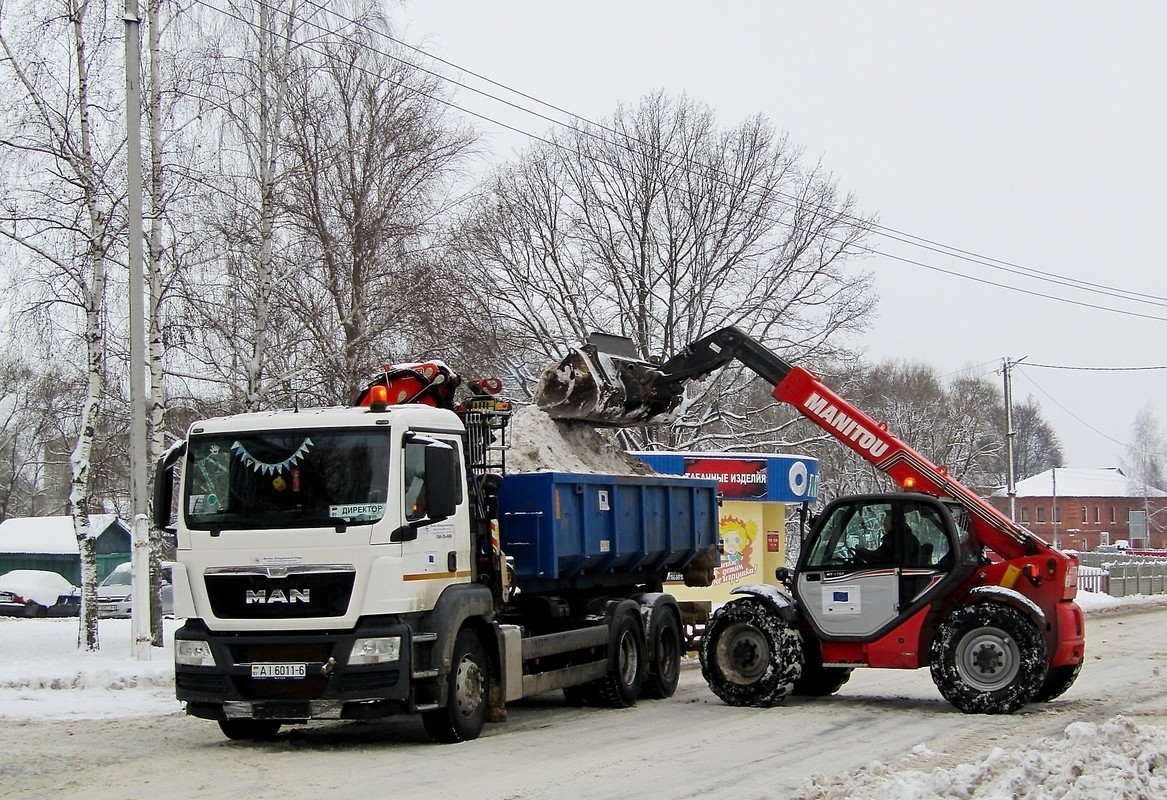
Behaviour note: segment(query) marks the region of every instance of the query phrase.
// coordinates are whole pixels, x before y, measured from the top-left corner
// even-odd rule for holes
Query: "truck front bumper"
[[[175,673],[176,695],[191,716],[219,720],[248,718],[293,721],[313,719],[370,719],[416,710],[411,701],[412,639],[409,627],[395,620],[363,619],[354,630],[256,633],[215,633],[196,620],[189,621],[175,633]],[[400,646],[396,660],[361,664],[349,663],[357,640],[385,640],[400,636]],[[196,664],[184,663],[178,654],[193,649],[214,656]]]

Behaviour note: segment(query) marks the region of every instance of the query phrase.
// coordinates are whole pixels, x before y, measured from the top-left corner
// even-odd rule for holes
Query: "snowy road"
[[[825,699],[794,699],[775,709],[734,709],[721,704],[705,685],[694,662],[687,667],[675,697],[623,710],[569,708],[557,694],[511,706],[509,722],[488,727],[480,740],[450,747],[428,743],[417,718],[404,718],[385,723],[320,723],[286,730],[271,744],[228,742],[214,724],[174,714],[110,720],[3,721],[6,745],[0,753],[0,796],[8,798],[263,798],[373,797],[448,798],[579,798],[777,798],[822,796],[808,780],[815,773],[851,772],[875,760],[920,770],[980,762],[994,747],[1022,751],[1043,737],[1059,737],[1076,720],[1102,724],[1120,714],[1140,725],[1167,726],[1167,608],[1094,614],[1088,619],[1088,662],[1077,684],[1060,699],[1005,717],[965,716],[947,704],[932,685],[927,672],[859,671],[837,696]]]

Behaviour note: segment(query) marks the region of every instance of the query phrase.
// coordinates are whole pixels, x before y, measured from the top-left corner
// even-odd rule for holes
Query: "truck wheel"
[[[679,681],[681,657],[684,646],[682,640],[680,623],[678,618],[671,608],[661,608],[652,616],[648,636],[650,657],[649,676],[642,689],[641,696],[654,699],[661,699],[670,697],[674,694]]]
[[[635,611],[630,610],[619,614],[611,623],[609,667],[608,674],[597,682],[594,688],[602,703],[615,708],[628,708],[634,704],[641,691],[645,646],[638,615]]]
[[[702,674],[713,692],[725,703],[732,706],[770,707],[781,702],[789,695],[801,674],[803,658],[802,641],[797,630],[759,599],[749,598],[730,602],[721,607],[711,616],[699,649]]]
[[[804,637],[803,642],[804,662],[801,675],[795,682],[792,694],[799,696],[828,696],[834,694],[848,681],[854,669],[847,667],[823,667],[820,647],[817,641],[807,641]]]
[[[489,673],[485,652],[477,635],[471,629],[464,629],[459,632],[455,641],[451,669],[447,677],[448,686],[446,707],[423,712],[423,723],[427,734],[437,742],[454,743],[476,739],[481,733],[486,721],[487,701],[487,685]]]
[[[957,609],[942,625],[931,647],[931,675],[941,694],[962,712],[991,714],[1012,713],[1034,699],[1045,680],[1047,667],[1045,643],[1041,633],[1022,613],[1011,607],[995,603],[982,603]]]
[[[277,721],[249,719],[231,719],[218,721],[219,726],[224,735],[233,740],[269,741],[274,739],[281,727],[281,723]]]
[[[1083,662],[1076,664],[1050,668],[1042,685],[1033,699],[1034,702],[1044,702],[1052,700],[1060,696],[1071,687],[1076,680],[1081,670]]]

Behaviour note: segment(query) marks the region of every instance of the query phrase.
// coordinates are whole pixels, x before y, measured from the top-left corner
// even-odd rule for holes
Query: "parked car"
[[[81,603],[81,590],[57,572],[40,570],[18,569],[0,575],[0,615],[38,617],[66,617],[79,615]]]
[[[124,562],[116,567],[97,587],[98,607],[98,616],[105,618],[127,618],[131,616],[132,606],[132,569],[131,562]],[[161,592],[162,612],[163,616],[173,616],[172,562],[164,562]]]

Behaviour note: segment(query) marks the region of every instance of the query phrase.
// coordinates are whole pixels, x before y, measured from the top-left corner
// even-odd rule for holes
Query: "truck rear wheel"
[[[790,694],[801,673],[803,658],[801,635],[762,600],[753,597],[729,602],[711,616],[700,645],[699,654],[703,676],[714,693],[725,703],[732,706],[770,707],[781,702]]]
[[[962,712],[992,714],[1012,713],[1035,698],[1046,677],[1047,664],[1045,643],[1041,633],[1022,613],[1011,607],[996,603],[981,603],[956,609],[941,626],[931,648],[931,671],[933,679],[941,694]]]
[[[218,724],[221,730],[229,739],[238,740],[268,741],[275,738],[281,727],[281,722],[270,720],[242,719],[230,719],[228,720],[220,720]]]
[[[611,621],[608,675],[596,682],[594,691],[604,704],[617,708],[627,708],[633,706],[641,691],[645,645],[637,612],[627,609]]]
[[[487,708],[487,685],[489,678],[489,669],[484,649],[477,635],[471,629],[463,629],[458,634],[455,642],[450,671],[448,675],[447,700],[445,707],[424,712],[423,723],[427,734],[436,741],[442,743],[454,743],[476,739],[485,725]]]
[[[649,677],[645,682],[641,693],[643,697],[657,699],[669,698],[674,694],[679,681],[681,657],[683,650],[680,621],[671,608],[665,607],[657,610],[652,616],[648,636],[648,647],[650,654]]]

